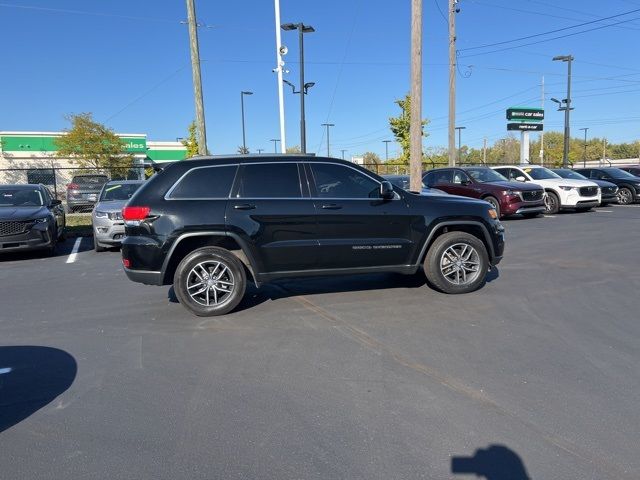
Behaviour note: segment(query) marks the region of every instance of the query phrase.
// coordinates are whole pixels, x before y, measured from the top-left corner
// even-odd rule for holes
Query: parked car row
[[[552,214],[564,209],[585,211],[595,207],[612,203],[629,204],[640,200],[640,177],[633,175],[634,170],[640,175],[640,168],[629,167],[625,170],[613,167],[601,168],[551,169],[535,165],[513,165],[515,166],[479,167],[448,167],[431,170],[423,174],[423,191],[433,190],[450,194],[485,200],[493,206],[501,217],[520,214],[526,217],[535,216],[545,212]],[[409,180],[408,176],[390,175],[385,178],[401,188],[407,188]]]

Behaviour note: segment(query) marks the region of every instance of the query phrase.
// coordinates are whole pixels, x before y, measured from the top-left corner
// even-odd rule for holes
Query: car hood
[[[122,210],[122,208],[126,205],[127,201],[125,200],[116,200],[114,201],[102,201],[98,202],[95,206],[95,210],[98,210],[104,212],[118,212]]]
[[[481,185],[490,185],[494,186],[507,188],[512,190],[523,191],[538,191],[542,189],[535,181],[529,183],[508,181],[499,181],[495,182],[491,182],[481,183]]]
[[[614,183],[608,181],[595,179],[590,179],[589,181],[593,183],[594,183],[600,187],[605,188],[610,187],[614,187],[618,186]]]
[[[49,214],[49,210],[45,207],[39,206],[19,206],[17,207],[0,207],[0,221],[23,221],[45,216]]]
[[[595,183],[589,180],[566,179],[564,178],[555,178],[551,179],[537,180],[533,179],[531,183],[535,183],[541,185],[565,186],[581,188],[580,187],[594,186],[598,186]]]

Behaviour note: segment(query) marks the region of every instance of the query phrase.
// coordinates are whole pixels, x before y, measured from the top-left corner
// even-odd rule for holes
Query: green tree
[[[408,94],[402,99],[394,101],[401,108],[401,114],[397,117],[390,117],[389,120],[390,128],[397,141],[400,145],[402,149],[402,153],[399,158],[403,164],[408,164],[410,155],[410,125],[411,121],[410,114],[411,96]],[[429,135],[424,131],[424,127],[430,122],[425,118],[422,122],[422,134],[424,138]]]
[[[373,152],[365,152],[362,156],[364,165],[378,165],[381,163],[381,159],[378,154],[377,154]]]
[[[189,158],[199,155],[199,148],[197,136],[197,129],[196,125],[195,120],[189,124],[188,129],[188,136],[186,140],[182,139],[182,144],[187,148],[186,157]]]
[[[129,170],[133,163],[133,157],[124,151],[124,145],[120,138],[110,129],[100,123],[93,121],[91,113],[69,114],[65,117],[71,124],[71,128],[65,130],[65,134],[55,140],[58,157],[67,157],[73,162],[77,162],[80,167],[84,168]]]

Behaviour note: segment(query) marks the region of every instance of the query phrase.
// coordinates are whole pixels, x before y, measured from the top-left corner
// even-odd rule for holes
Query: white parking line
[[[599,210],[594,210],[595,212],[602,213],[613,213],[613,211],[611,210],[605,210],[597,209]]]
[[[66,263],[74,263],[82,240],[82,237],[78,237],[73,247],[72,251],[66,261]]]
[[[556,218],[556,216],[554,215],[545,215],[547,214],[543,215],[543,218]]]

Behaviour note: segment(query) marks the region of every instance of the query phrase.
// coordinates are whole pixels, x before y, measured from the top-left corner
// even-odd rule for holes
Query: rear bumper
[[[159,286],[163,284],[162,279],[162,272],[158,271],[154,271],[136,270],[132,269],[124,268],[125,273],[129,279],[135,282],[144,284],[149,285],[157,285]]]

